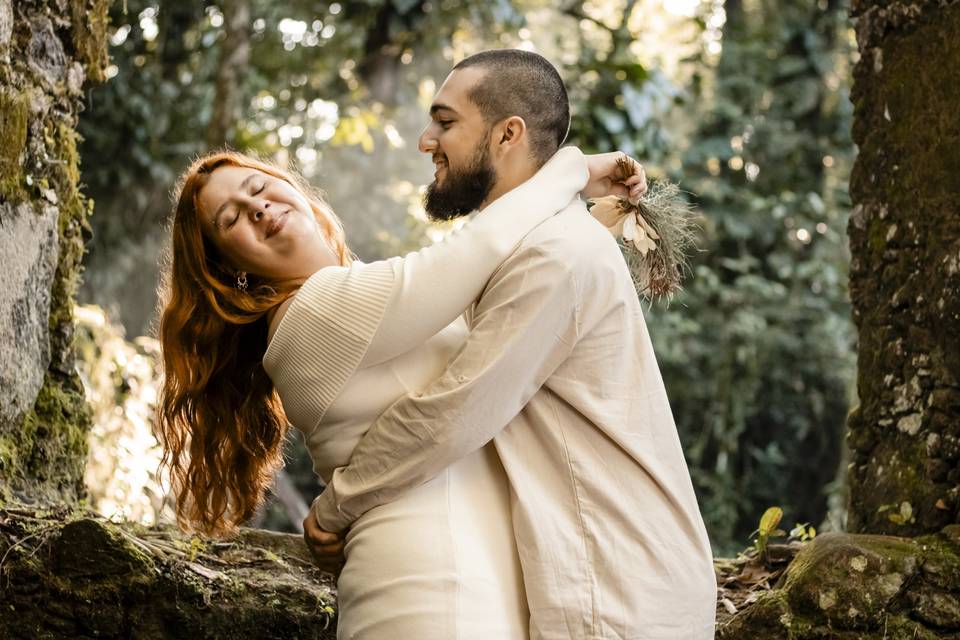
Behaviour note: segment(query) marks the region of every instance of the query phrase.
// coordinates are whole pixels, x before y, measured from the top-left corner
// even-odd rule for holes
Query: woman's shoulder
[[[268,321],[268,339],[264,362],[275,364],[281,354],[293,356],[305,342],[368,342],[381,318],[384,307],[392,292],[394,272],[389,262],[381,261],[373,263],[326,267],[316,272],[305,281],[293,296],[284,301]]]
[[[268,334],[267,339],[268,343],[272,340],[280,323],[296,296],[296,294],[290,296],[274,309],[269,318]]]

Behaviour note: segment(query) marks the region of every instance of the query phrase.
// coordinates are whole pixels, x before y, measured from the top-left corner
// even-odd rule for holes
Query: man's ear
[[[527,129],[524,119],[518,116],[511,116],[503,121],[498,127],[498,137],[496,140],[497,147],[502,151],[506,151],[518,145],[526,142]]]

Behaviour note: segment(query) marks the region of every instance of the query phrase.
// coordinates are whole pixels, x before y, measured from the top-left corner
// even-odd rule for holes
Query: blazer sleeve
[[[581,288],[562,258],[532,246],[521,250],[499,271],[478,304],[474,325],[464,346],[442,376],[420,394],[402,397],[377,418],[355,448],[347,466],[335,469],[331,482],[314,502],[311,510],[321,527],[328,531],[341,531],[372,507],[392,501],[406,491],[425,482],[457,460],[486,444],[515,417],[570,353],[579,339],[578,302]]]

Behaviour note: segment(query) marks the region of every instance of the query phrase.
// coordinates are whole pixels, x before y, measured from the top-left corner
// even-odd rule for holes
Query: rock
[[[0,288],[0,409],[0,428],[14,424],[31,408],[41,387],[50,358],[48,318],[51,298],[51,289],[58,261],[59,243],[57,230],[58,210],[51,206],[43,207],[39,214],[28,204],[17,205],[1,204],[0,209],[2,228],[0,235],[0,261],[3,265],[4,286]]]
[[[31,24],[32,36],[27,52],[30,66],[51,84],[55,85],[64,80],[67,66],[67,59],[64,49],[63,44],[57,36],[49,18],[43,17],[34,20]]]
[[[13,26],[13,10],[10,0],[0,0],[0,51],[4,51],[9,46],[12,34]]]
[[[79,62],[75,62],[67,69],[67,88],[70,95],[74,97],[81,97],[83,94],[83,84],[86,78],[84,70],[82,66]]]
[[[821,534],[803,548],[791,564],[779,585],[720,625],[717,637],[723,640],[749,640],[786,637],[792,640],[882,640],[952,638],[960,637],[960,537],[955,524],[938,534],[914,538],[833,533]]]
[[[78,580],[145,575],[151,578],[154,568],[153,562],[125,538],[120,529],[113,530],[100,521],[88,517],[65,525],[60,532],[59,536],[52,545],[51,558],[52,567],[58,576],[72,580]]]
[[[52,513],[30,508],[0,508],[0,557],[5,557],[0,584],[0,638],[137,638],[143,640],[244,638],[333,640],[336,635],[334,578],[314,567],[300,535],[243,530],[236,538],[225,540],[203,539],[160,527],[146,529],[128,524],[114,524],[94,515],[61,509]]]
[[[906,581],[916,573],[918,550],[913,541],[879,536],[859,536],[855,538],[844,534],[828,533],[818,537],[799,554],[787,572],[785,587],[788,602],[792,611],[821,619],[829,625],[841,629],[869,628],[880,623],[891,602]]]

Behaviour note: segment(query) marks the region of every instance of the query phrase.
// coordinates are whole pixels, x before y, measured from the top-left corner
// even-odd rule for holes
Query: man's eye
[[[439,119],[438,124],[440,124],[442,128],[447,129],[454,122],[451,120],[440,120]]]

